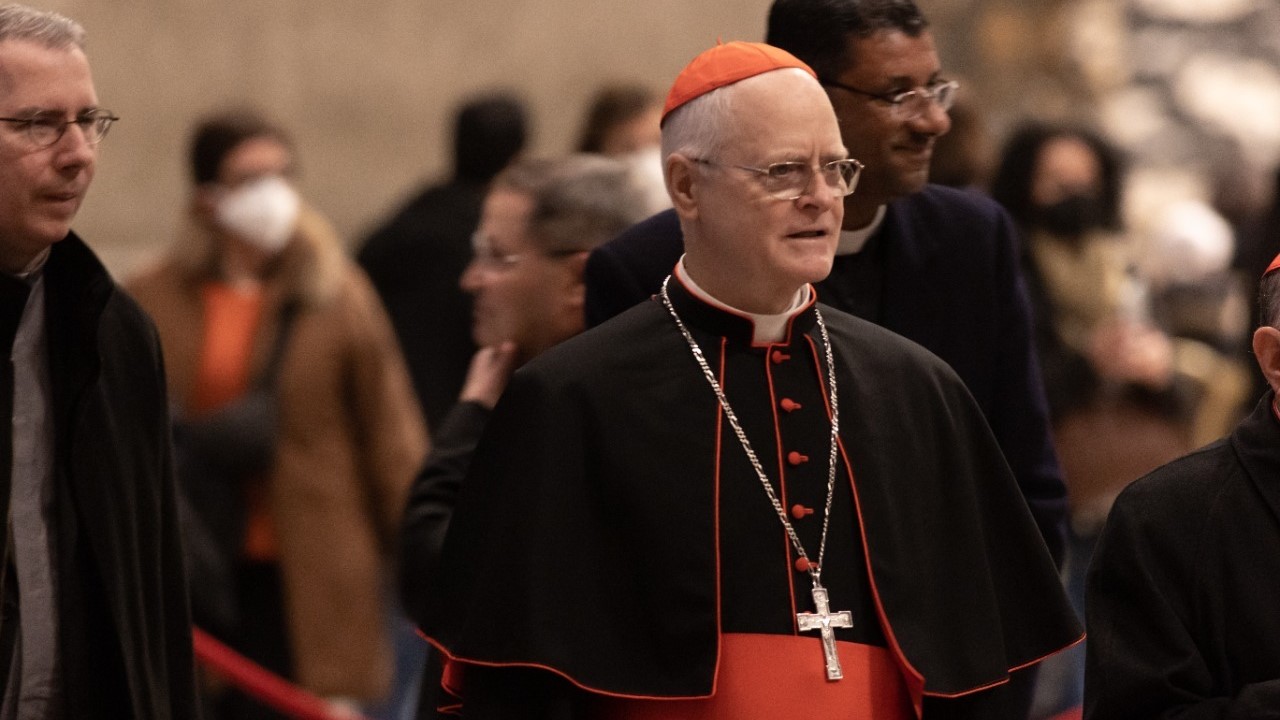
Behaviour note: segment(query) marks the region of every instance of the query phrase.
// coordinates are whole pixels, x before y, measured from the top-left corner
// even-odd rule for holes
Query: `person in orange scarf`
[[[232,568],[230,583],[212,583],[205,594],[196,575],[196,611],[211,594],[232,592],[215,630],[232,646],[318,695],[366,702],[380,699],[389,689],[393,662],[388,634],[388,558],[410,482],[427,451],[427,434],[388,320],[365,276],[347,259],[332,227],[300,198],[293,180],[294,150],[285,132],[253,113],[239,112],[210,117],[197,126],[191,146],[192,197],[186,230],[165,256],[126,285],[156,321],[163,345],[171,397],[180,421],[176,437],[202,437],[217,413],[249,413],[259,420],[224,423],[239,430],[211,444],[218,446],[203,462],[188,462],[189,474],[181,477],[197,516],[214,505],[204,499],[231,482],[232,509],[216,530]],[[202,485],[190,477],[228,458],[259,458]],[[249,717],[249,709],[229,699],[225,716]],[[252,408],[269,405],[266,422]]]

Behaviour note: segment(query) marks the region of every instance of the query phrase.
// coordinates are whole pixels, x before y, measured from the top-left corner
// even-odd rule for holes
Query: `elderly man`
[[[944,76],[926,18],[912,0],[774,0],[768,19],[767,42],[790,52],[814,68],[835,109],[845,145],[866,167],[857,192],[844,200],[844,218],[831,274],[816,286],[824,302],[917,341],[952,366],[978,402],[1008,462],[1052,556],[1061,565],[1066,545],[1066,490],[1050,438],[1047,407],[1031,332],[1031,312],[1020,270],[1013,222],[997,204],[979,195],[927,183],[934,141],[951,128],[947,113],[958,87]],[[681,233],[675,210],[656,215],[593,253],[586,268],[588,324],[597,324],[654,294],[681,254]]]
[[[1259,291],[1263,325],[1253,334],[1253,352],[1269,388],[1252,413],[1228,437],[1162,467],[1130,485],[1115,501],[1095,551],[1088,579],[1087,612],[1091,635],[1086,654],[1085,717],[1089,720],[1178,717],[1183,718],[1275,718],[1280,704],[1280,615],[1275,608],[1280,594],[1280,411],[1275,400],[1280,389],[1280,255],[1265,272]]]
[[[847,156],[829,100],[809,68],[786,52],[758,43],[729,43],[699,55],[677,78],[666,103],[662,138],[667,185],[688,242],[685,255],[657,298],[540,356],[515,374],[477,449],[445,546],[425,630],[451,661],[445,687],[462,693],[464,717],[636,718],[941,717],[1005,717],[1000,689],[1012,673],[1077,640],[1081,636],[1025,505],[976,406],[952,371],[922,348],[868,323],[818,305],[811,283],[828,274],[837,242],[844,196],[853,191],[861,165]]]
[[[84,29],[65,17],[17,5],[0,5],[0,334],[11,362],[0,380],[5,437],[0,440],[0,498],[6,505],[0,625],[0,718],[107,718],[184,719],[196,717],[190,628],[171,473],[167,405],[158,338],[146,316],[117,288],[90,249],[69,228],[94,176],[98,144],[117,117],[99,106],[84,48]]]

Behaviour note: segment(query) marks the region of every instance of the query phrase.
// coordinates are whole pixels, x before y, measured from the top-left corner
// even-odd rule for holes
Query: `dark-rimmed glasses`
[[[31,143],[39,148],[49,147],[57,143],[63,136],[70,125],[78,125],[88,145],[96,145],[106,136],[112,124],[120,119],[108,110],[96,109],[81,114],[72,120],[65,120],[62,113],[53,111],[41,112],[22,118],[0,118],[0,122],[12,123],[27,136]]]
[[[929,101],[935,103],[945,112],[953,106],[959,85],[955,80],[942,80],[936,81],[927,86],[904,91],[883,93],[871,92],[831,80],[822,80],[821,84],[826,87],[832,87],[868,97],[889,104],[891,111],[897,119],[908,121],[921,117],[928,109]]]
[[[802,197],[812,185],[816,169],[808,163],[794,161],[774,163],[764,167],[758,167],[721,163],[701,158],[690,158],[701,164],[744,170],[755,174],[760,178],[766,193],[778,200],[791,201]],[[864,166],[860,161],[853,159],[843,159],[825,163],[817,168],[827,186],[832,189],[834,197],[840,198],[853,194]]]

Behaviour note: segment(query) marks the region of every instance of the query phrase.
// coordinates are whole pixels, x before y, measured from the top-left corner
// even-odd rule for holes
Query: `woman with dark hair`
[[[284,131],[250,111],[206,118],[197,128],[189,150],[193,185],[186,229],[164,258],[128,282],[128,289],[154,318],[161,337],[175,419],[175,464],[191,511],[185,519],[189,554],[196,620],[253,660],[322,696],[369,703],[389,691],[392,667],[385,592],[387,561],[409,484],[426,451],[426,433],[389,322],[365,276],[347,258],[332,226],[302,201],[292,181],[294,149]],[[276,718],[235,693],[221,693],[214,718]]]
[[[1116,494],[1132,480],[1191,449],[1190,437],[1177,385],[1173,341],[1150,322],[1146,286],[1133,271],[1133,257],[1120,215],[1121,164],[1116,152],[1101,137],[1084,129],[1031,123],[1018,129],[1006,142],[991,187],[992,195],[1007,208],[1022,230],[1024,271],[1035,316],[1035,331],[1058,452],[1069,490],[1070,532],[1066,585],[1078,612],[1083,613],[1084,576],[1096,537]],[[1078,705],[1083,697],[1083,647],[1063,655],[1046,669],[1036,708],[1047,715]]]

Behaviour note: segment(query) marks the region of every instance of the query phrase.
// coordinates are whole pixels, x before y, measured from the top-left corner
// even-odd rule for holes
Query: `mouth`
[[[824,238],[830,235],[829,231],[822,229],[815,229],[811,230],[805,230],[791,233],[785,236],[790,239],[811,239]]]

